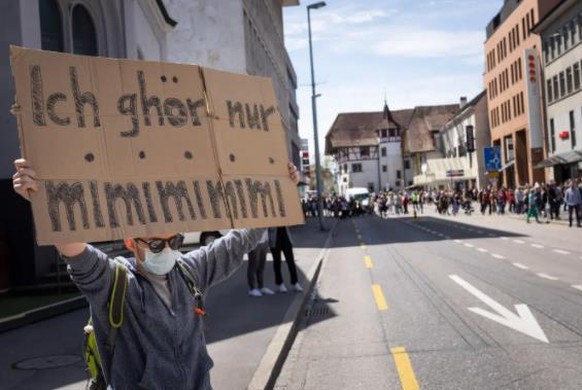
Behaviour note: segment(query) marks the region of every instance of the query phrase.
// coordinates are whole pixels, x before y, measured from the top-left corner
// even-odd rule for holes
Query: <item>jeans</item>
[[[571,228],[573,220],[573,215],[571,214],[575,213],[576,218],[577,226],[581,227],[580,214],[580,205],[568,205],[568,211],[569,225]]]

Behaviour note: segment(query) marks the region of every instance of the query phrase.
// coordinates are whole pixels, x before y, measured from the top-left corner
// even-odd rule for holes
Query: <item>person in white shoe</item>
[[[263,295],[271,295],[275,293],[272,290],[264,286],[263,282],[264,280],[263,276],[266,262],[266,258],[268,250],[268,235],[266,229],[264,233],[255,249],[248,253],[247,279],[249,287],[249,296],[255,297],[259,297]]]
[[[294,291],[299,292],[304,291],[298,281],[298,277],[293,252],[293,246],[288,227],[268,228],[268,240],[271,253],[273,257],[273,264],[275,276],[275,280],[278,292],[283,293],[287,292],[287,289],[283,281],[281,270],[281,253],[283,253],[289,270],[291,284]]]

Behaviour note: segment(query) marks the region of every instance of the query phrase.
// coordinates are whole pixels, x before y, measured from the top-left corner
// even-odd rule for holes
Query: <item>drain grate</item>
[[[331,311],[328,305],[316,305],[310,309],[307,314],[308,318],[313,318],[327,316],[331,314]]]

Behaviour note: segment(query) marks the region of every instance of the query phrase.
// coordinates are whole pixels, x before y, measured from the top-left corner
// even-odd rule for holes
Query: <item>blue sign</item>
[[[501,164],[501,146],[493,146],[491,147],[485,147],[484,152],[485,168],[487,172],[497,171],[501,170],[502,165]]]

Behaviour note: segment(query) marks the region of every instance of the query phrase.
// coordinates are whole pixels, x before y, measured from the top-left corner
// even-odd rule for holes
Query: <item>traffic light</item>
[[[302,160],[301,158],[302,169],[304,176],[308,176],[310,175],[309,164],[310,166],[309,157],[309,152],[307,151],[302,151],[302,156],[301,154]]]

